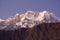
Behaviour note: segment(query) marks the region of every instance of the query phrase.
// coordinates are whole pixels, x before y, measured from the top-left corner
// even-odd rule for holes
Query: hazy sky
[[[0,18],[3,18],[4,19],[12,16],[16,14],[17,13],[24,13],[29,10],[36,11],[36,12],[41,11],[47,10],[48,11],[53,12],[56,16],[60,17],[60,0],[0,0]]]

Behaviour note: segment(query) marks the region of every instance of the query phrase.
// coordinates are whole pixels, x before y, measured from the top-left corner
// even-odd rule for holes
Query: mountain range
[[[60,40],[60,19],[57,17],[52,13],[48,11],[39,12],[29,11],[25,12],[27,13],[19,14],[17,12],[17,14],[4,20],[2,19],[0,19],[0,40]]]
[[[12,30],[16,30],[22,28],[32,28],[36,25],[38,25],[42,23],[53,23],[60,22],[60,19],[57,17],[51,12],[47,11],[40,12],[30,11],[25,12],[27,13],[19,14],[17,12],[17,14],[11,17],[4,20],[2,19],[0,19],[0,30],[7,30],[5,31]]]

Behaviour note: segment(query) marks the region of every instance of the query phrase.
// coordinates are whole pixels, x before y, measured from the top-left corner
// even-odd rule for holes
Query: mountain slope
[[[16,30],[6,31],[0,30],[0,40],[60,40],[60,23],[44,23],[37,25],[38,26],[34,26],[33,28],[23,28]]]

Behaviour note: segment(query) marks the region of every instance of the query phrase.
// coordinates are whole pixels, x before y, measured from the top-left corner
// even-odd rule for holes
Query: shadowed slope
[[[31,29],[30,30],[28,37],[27,36],[26,40],[60,40],[60,23],[45,23],[38,25],[38,26]]]
[[[8,31],[2,31],[1,29],[0,34],[0,40],[60,40],[60,23],[43,23],[41,24],[36,26],[32,28],[27,29],[29,28],[22,28],[18,30]]]

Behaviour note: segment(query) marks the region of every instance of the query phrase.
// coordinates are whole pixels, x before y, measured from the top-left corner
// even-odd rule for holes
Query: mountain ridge
[[[17,14],[14,16],[10,18],[5,19],[7,20],[2,20],[1,18],[0,23],[1,24],[0,27],[1,25],[0,30],[6,29],[4,30],[10,30],[22,28],[32,28],[34,26],[45,22],[46,23],[53,23],[60,22],[60,19],[57,17],[52,13],[48,11],[38,12],[30,11],[28,11],[24,14]],[[11,26],[11,27],[10,28],[10,26]]]

